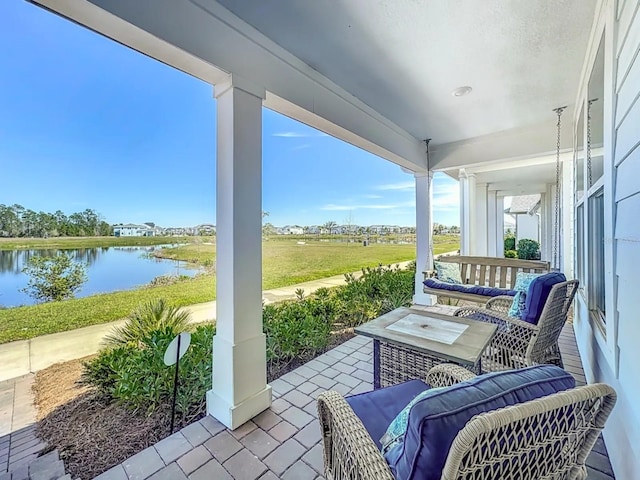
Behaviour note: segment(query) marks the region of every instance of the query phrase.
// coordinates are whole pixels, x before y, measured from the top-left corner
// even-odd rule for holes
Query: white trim
[[[231,73],[264,86],[268,93],[265,106],[322,130],[328,123],[340,126],[332,134],[343,140],[368,150],[372,144],[379,146],[373,153],[415,171],[426,169],[423,144],[409,133],[318,72],[216,2],[205,4],[192,0],[138,0],[131,2],[112,0],[30,0],[61,15],[160,61],[193,75],[213,85],[225,79]],[[163,10],[163,16],[172,15],[170,27],[156,16],[145,13]],[[287,103],[298,108],[285,110]],[[346,139],[340,135],[345,132],[351,132]]]
[[[619,365],[617,351],[618,316],[616,306],[616,297],[614,241],[615,198],[614,191],[614,150],[615,128],[614,123],[615,101],[615,61],[614,57],[615,47],[615,8],[609,8],[609,0],[599,0],[584,65],[576,101],[577,108],[574,118],[574,131],[580,123],[580,112],[583,116],[583,125],[586,130],[586,119],[588,87],[601,39],[605,41],[604,50],[605,59],[604,80],[604,115],[603,176],[588,189],[588,170],[583,167],[583,183],[585,190],[583,197],[575,202],[574,213],[578,206],[583,205],[584,217],[583,232],[575,232],[575,235],[583,235],[584,243],[584,275],[587,285],[582,285],[576,299],[584,308],[575,311],[589,312],[589,288],[588,284],[591,260],[589,256],[591,239],[588,234],[590,216],[588,199],[602,187],[604,188],[604,198],[605,266],[606,336],[597,328],[592,328],[596,342],[608,364],[617,377]],[[580,322],[587,322],[591,325],[591,318],[576,318]],[[576,131],[577,135],[583,135],[586,153],[586,133]],[[574,269],[577,261],[577,255],[574,261]],[[584,157],[576,160],[584,162]],[[577,240],[573,248],[577,248]]]

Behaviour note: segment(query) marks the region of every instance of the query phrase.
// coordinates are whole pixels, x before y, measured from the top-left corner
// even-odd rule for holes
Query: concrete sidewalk
[[[0,345],[0,382],[39,371],[56,363],[68,361],[87,356],[96,353],[102,345],[102,340],[111,330],[115,326],[123,324],[125,320],[119,320],[113,322],[90,326],[74,330],[42,336],[27,340],[8,343]],[[263,291],[263,299],[266,304],[294,298],[296,290],[303,289],[306,296],[322,287],[329,288],[345,284],[344,275],[335,276],[275,289]],[[191,312],[193,323],[216,319],[216,301],[192,305],[184,308]],[[404,268],[411,262],[399,262],[400,267]],[[355,272],[355,276],[360,276],[362,272]]]

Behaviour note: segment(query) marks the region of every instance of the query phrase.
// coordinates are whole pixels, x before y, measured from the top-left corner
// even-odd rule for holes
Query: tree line
[[[0,203],[0,237],[37,237],[41,238],[65,236],[110,236],[113,232],[112,226],[105,221],[100,214],[91,209],[67,215],[58,209],[55,213],[37,212],[17,204],[8,206]]]

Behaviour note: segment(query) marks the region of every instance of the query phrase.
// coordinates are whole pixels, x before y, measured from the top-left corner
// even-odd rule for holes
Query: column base
[[[206,395],[207,410],[207,414],[211,415],[227,427],[233,430],[237,428],[271,406],[272,396],[271,388],[268,384],[264,389],[236,405],[232,405],[212,390],[208,391]]]
[[[429,306],[436,303],[436,297],[433,295],[427,294],[423,292],[423,275],[421,272],[417,272],[415,280],[415,289],[412,303],[415,305]]]

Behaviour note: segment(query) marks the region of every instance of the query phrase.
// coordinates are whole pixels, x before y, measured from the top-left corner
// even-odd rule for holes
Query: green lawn
[[[193,240],[194,237],[114,237],[111,236],[107,237],[70,237],[40,238],[0,238],[0,250],[33,249],[65,249],[88,248],[116,246],[141,246],[167,244],[175,244],[186,243]],[[211,241],[211,237],[195,237],[200,241]]]
[[[0,343],[4,343],[111,321],[124,317],[140,303],[153,299],[163,297],[172,304],[181,306],[215,300],[215,275],[204,275],[172,285],[103,294],[60,302],[55,302],[31,306],[0,310]],[[299,245],[295,239],[271,238],[263,243],[263,289],[271,289],[359,270],[363,267],[397,263],[415,258],[415,245],[373,244],[365,247],[360,243],[335,243],[311,241]],[[215,256],[215,243],[198,243],[164,250],[163,256],[205,264],[213,263]],[[434,250],[436,254],[459,249],[459,237],[434,237]]]

